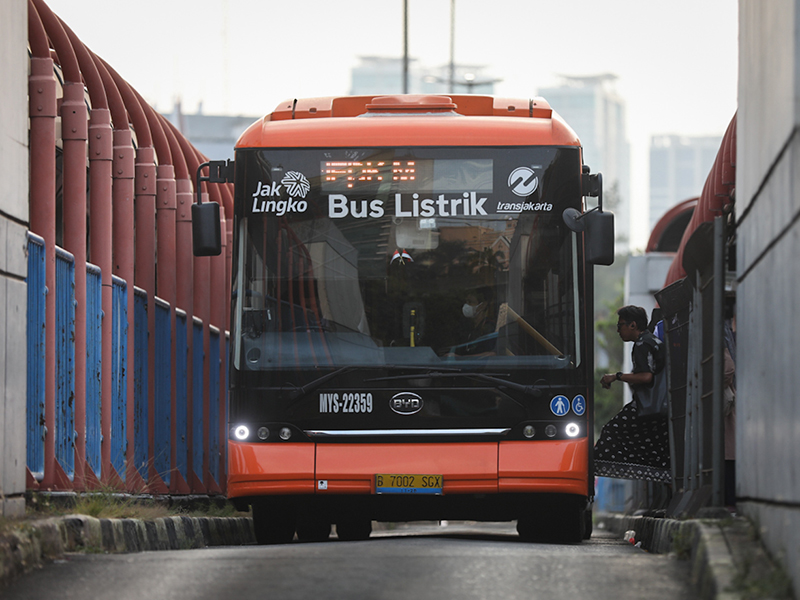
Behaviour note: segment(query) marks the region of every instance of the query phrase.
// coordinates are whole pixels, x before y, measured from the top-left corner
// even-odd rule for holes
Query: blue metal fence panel
[[[112,377],[111,426],[111,465],[124,481],[126,477],[125,467],[127,444],[127,357],[128,335],[127,283],[122,279],[113,275],[112,280],[113,310],[111,379]]]
[[[148,479],[148,428],[149,422],[148,399],[148,299],[146,290],[134,287],[134,424],[134,463],[136,468],[145,481]]]
[[[175,358],[176,396],[175,400],[176,406],[176,422],[175,426],[176,432],[176,467],[184,480],[188,482],[188,433],[187,406],[188,384],[187,378],[188,374],[188,338],[187,319],[185,311],[176,308],[175,314],[176,322]]]
[[[75,379],[75,291],[74,256],[57,246],[56,251],[56,379],[55,416],[56,429],[55,442],[55,456],[65,473],[71,480],[74,476],[74,442],[75,438],[74,421]]]
[[[201,481],[204,481],[203,464],[203,445],[204,441],[203,430],[203,377],[204,359],[203,336],[203,322],[199,319],[193,318],[193,341],[192,356],[193,364],[192,387],[192,430],[193,434],[192,451],[193,471]]]
[[[219,483],[219,467],[220,457],[219,444],[220,412],[219,408],[220,402],[220,338],[219,329],[210,326],[209,362],[208,360],[209,376],[209,437],[208,442],[209,464],[209,470],[215,481]]]
[[[171,388],[172,363],[171,356],[171,309],[168,303],[156,297],[155,332],[155,356],[154,377],[155,381],[154,400],[154,463],[157,473],[168,486],[170,482],[171,436],[171,403],[172,399]]]
[[[102,302],[102,281],[100,268],[87,263],[86,288],[86,413],[85,442],[86,460],[97,477],[101,477],[101,443],[102,439],[101,420],[102,372],[102,321],[103,317]]]
[[[26,404],[27,432],[27,467],[37,480],[42,480],[44,473],[45,402],[45,330],[46,308],[46,264],[44,239],[29,232],[28,239],[27,301],[27,397]]]

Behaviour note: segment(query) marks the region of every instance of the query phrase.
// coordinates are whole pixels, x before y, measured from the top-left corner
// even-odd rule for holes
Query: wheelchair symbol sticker
[[[570,409],[570,402],[567,396],[559,395],[554,397],[551,401],[550,406],[551,412],[555,415],[560,417],[567,415]]]
[[[585,412],[586,408],[586,402],[584,396],[580,395],[576,395],[572,402],[572,409],[574,413],[578,416],[582,416]]]

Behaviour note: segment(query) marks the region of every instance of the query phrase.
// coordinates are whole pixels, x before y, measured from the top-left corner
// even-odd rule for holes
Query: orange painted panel
[[[393,146],[408,145],[412,146],[445,145],[449,146],[514,145],[579,145],[579,141],[572,130],[559,119],[527,119],[496,117],[471,117],[464,119],[408,115],[401,118],[382,117],[373,119],[357,118],[302,119],[273,121],[259,121],[259,126],[249,128],[237,142],[236,147],[302,147]]]
[[[283,480],[314,479],[314,444],[307,443],[255,444],[228,442],[228,478],[229,484],[247,481],[270,481]]]
[[[443,475],[444,480],[443,493],[497,493],[497,443],[393,444],[318,444],[317,449],[317,480],[326,480],[328,489],[316,493],[369,493],[374,491],[374,476],[379,473],[418,474],[430,474]]]
[[[317,479],[352,479],[356,476],[371,477],[378,473],[435,474],[444,475],[445,479],[470,480],[493,479],[497,478],[497,443],[424,443],[414,444],[317,444]]]
[[[577,440],[500,442],[498,475],[502,478],[562,478],[588,480],[588,438],[582,438]]]
[[[585,476],[581,479],[567,479],[563,478],[557,479],[531,478],[501,478],[498,483],[498,491],[502,493],[544,493],[573,494],[585,496],[587,493],[587,481]]]
[[[315,490],[315,480],[310,480],[270,481],[247,481],[228,484],[227,497],[232,498],[247,496],[274,495],[285,494],[313,494]]]

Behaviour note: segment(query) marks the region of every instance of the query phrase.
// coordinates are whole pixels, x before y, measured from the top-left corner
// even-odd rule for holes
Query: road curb
[[[735,600],[752,597],[753,590],[776,580],[780,581],[783,573],[772,561],[758,539],[755,528],[750,521],[742,517],[733,517],[721,519],[703,519],[681,520],[651,517],[603,514],[597,517],[596,526],[609,530],[621,537],[628,531],[635,531],[635,542],[641,542],[641,547],[650,552],[663,554],[674,553],[679,557],[691,559],[691,582],[701,598],[719,600]]]
[[[0,585],[5,585],[19,575],[70,552],[108,552],[117,553],[184,549],[232,545],[242,545],[256,542],[251,519],[246,517],[199,517],[177,516],[159,518],[147,521],[135,519],[102,519],[81,515],[70,515],[21,523],[0,536]]]

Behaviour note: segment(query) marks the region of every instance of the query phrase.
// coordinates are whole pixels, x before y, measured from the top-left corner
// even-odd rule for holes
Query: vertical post
[[[693,342],[695,346],[694,361],[694,370],[695,374],[693,400],[693,432],[695,489],[699,490],[705,484],[703,472],[704,458],[703,401],[703,298],[701,276],[699,270],[696,274],[695,294],[697,301],[694,310],[696,310],[695,325],[696,329],[693,338]]]
[[[74,256],[75,331],[74,336],[75,353],[74,434],[74,489],[85,490],[85,405],[86,371],[86,221],[87,210],[86,183],[88,124],[88,116],[83,83],[67,82],[63,87],[64,94],[61,106],[63,154],[63,235],[65,249]]]
[[[408,0],[403,0],[403,93],[407,94],[409,90],[409,66],[408,43]]]
[[[147,437],[147,460],[150,467],[139,472],[153,492],[164,493],[168,491],[158,477],[153,464],[154,451],[155,346],[155,337],[156,247],[156,217],[157,171],[155,150],[152,146],[137,148],[135,175],[136,190],[135,203],[135,285],[144,291],[148,299],[147,308],[146,367],[147,381],[142,382],[147,404],[148,423],[139,425],[146,427]],[[137,462],[137,469],[142,467]]]
[[[114,144],[110,110],[106,109],[92,109],[90,113],[89,133],[90,165],[90,251],[92,262],[99,267],[101,280],[101,305],[103,317],[101,321],[101,342],[100,367],[101,371],[100,416],[100,444],[101,456],[99,468],[96,474],[99,479],[104,478],[110,465],[110,453],[108,441],[104,445],[101,440],[110,440],[112,384],[111,369],[112,361],[113,309],[113,295],[112,276],[113,272],[112,239],[113,222],[112,217],[112,188]]]
[[[186,399],[186,414],[183,422],[187,428],[181,432],[186,442],[180,446],[181,450],[186,449],[186,455],[176,458],[176,462],[185,464],[188,475],[186,482],[186,491],[202,491],[202,486],[193,480],[194,467],[193,460],[193,431],[192,427],[193,409],[192,403],[194,380],[192,355],[194,344],[194,329],[192,322],[194,311],[193,288],[194,272],[192,250],[191,208],[193,196],[191,180],[179,177],[176,182],[176,222],[175,226],[176,236],[176,306],[185,312],[186,320],[184,327],[185,338],[182,340],[188,347],[189,356],[186,362],[186,374],[184,380]]]
[[[713,313],[713,368],[712,381],[713,385],[712,410],[712,506],[724,506],[724,420],[723,416],[724,324],[724,263],[725,259],[724,241],[725,235],[723,217],[717,216],[714,220],[714,238]]]
[[[112,387],[116,385],[113,398],[119,402],[108,416],[103,416],[103,430],[108,433],[108,443],[104,443],[103,454],[109,468],[103,470],[103,479],[105,483],[117,484],[130,481],[129,475],[133,473],[133,400],[134,396],[133,379],[126,368],[134,364],[134,345],[127,340],[133,332],[134,300],[133,293],[134,271],[134,235],[135,151],[133,146],[131,129],[113,129],[112,234],[113,271],[112,288],[116,297],[113,316],[114,340],[122,345],[113,349],[118,355],[113,363]],[[116,439],[115,436],[124,435],[126,439]],[[124,409],[125,415],[117,414]],[[120,423],[114,419],[125,419]]]
[[[455,25],[455,0],[451,0],[450,23],[450,50],[449,73],[449,83],[448,90],[450,94],[454,93],[455,79],[455,62],[454,51]]]
[[[32,57],[30,61],[29,96],[30,136],[30,226],[32,231],[43,239],[45,251],[45,288],[49,293],[45,294],[44,360],[45,414],[44,429],[45,433],[43,461],[42,487],[53,487],[55,483],[55,383],[56,379],[55,358],[55,334],[56,306],[55,301],[56,257],[55,243],[56,237],[56,133],[55,122],[57,114],[56,85],[53,59]]]

